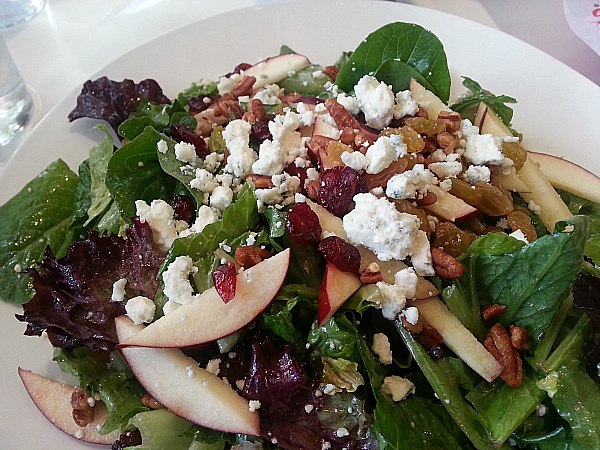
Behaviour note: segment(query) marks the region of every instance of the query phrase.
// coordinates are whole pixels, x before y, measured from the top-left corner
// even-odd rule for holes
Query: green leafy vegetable
[[[40,175],[32,180],[16,195],[0,208],[0,276],[2,288],[0,292],[0,298],[4,301],[19,303],[26,303],[33,297],[32,278],[21,270],[31,267],[34,263],[43,259],[45,247],[49,245],[56,256],[63,256],[74,238],[73,231],[70,227],[76,198],[75,194],[78,183],[78,178],[61,159],[49,165]]]
[[[143,444],[129,448],[139,450],[188,450],[193,441],[193,437],[186,433],[193,425],[188,421],[176,415],[165,409],[159,409],[139,413],[130,419],[128,424],[129,428],[137,428],[140,432]],[[204,447],[208,450],[212,447]]]
[[[286,93],[295,92],[301,95],[310,96],[316,96],[325,90],[325,84],[332,81],[330,77],[322,73],[322,66],[311,64],[297,71],[292,75],[285,78],[277,83],[280,87],[284,89]],[[320,73],[318,77],[314,75]]]
[[[449,99],[451,81],[445,53],[442,44],[434,34],[418,25],[400,22],[396,22],[384,26],[373,32],[357,47],[348,60],[342,67],[336,78],[336,84],[343,90],[347,92],[352,91],[355,85],[362,76],[376,73],[383,64],[390,61],[402,61],[422,75],[431,87],[433,92],[445,102]],[[405,74],[409,75],[413,71],[405,70]]]

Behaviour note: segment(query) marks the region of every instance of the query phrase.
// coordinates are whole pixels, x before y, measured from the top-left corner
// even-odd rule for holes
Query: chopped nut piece
[[[360,280],[362,284],[374,284],[378,282],[383,281],[383,277],[381,273],[379,265],[375,262],[372,262],[364,269],[360,276]]]
[[[93,408],[88,400],[88,397],[84,390],[80,387],[76,387],[71,397],[72,413],[73,418],[76,424],[81,427],[85,427],[86,426],[93,421]]]
[[[323,73],[331,78],[335,81],[336,77],[339,72],[340,68],[336,66],[325,66],[323,69]]]
[[[423,332],[424,326],[423,322],[420,318],[418,319],[416,324],[412,324],[408,321],[404,315],[400,316],[402,323],[403,327],[413,335],[417,335]]]
[[[509,330],[510,337],[512,346],[516,349],[529,350],[528,336],[526,330],[522,327],[514,325],[510,325]]]
[[[251,246],[244,246],[238,247],[235,251],[235,258],[238,263],[245,269],[249,268],[272,256],[268,250],[257,247]]]
[[[485,307],[481,310],[481,313],[484,320],[488,320],[501,314],[505,312],[507,309],[506,305],[493,304]]]
[[[497,323],[490,330],[484,342],[485,347],[504,368],[500,376],[508,385],[515,388],[521,385],[523,377],[522,360],[516,349],[512,346],[511,339],[507,331],[501,324]]]
[[[461,129],[461,125],[462,123],[460,113],[452,111],[440,111],[438,114],[437,120],[445,124],[446,126],[446,131],[450,133],[455,133]]]
[[[251,174],[252,175],[248,175],[247,180],[249,177],[253,183],[256,189],[267,189],[275,187],[270,176]]]
[[[334,120],[337,126],[341,129],[348,127],[354,129],[359,129],[360,125],[357,119],[342,105],[332,98],[328,98],[324,103],[325,106]]]
[[[454,257],[435,247],[431,247],[431,254],[432,256],[434,269],[437,274],[445,278],[454,279],[460,278],[464,272],[464,266]]]

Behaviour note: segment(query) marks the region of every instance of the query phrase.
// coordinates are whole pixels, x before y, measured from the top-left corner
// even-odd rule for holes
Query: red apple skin
[[[318,325],[320,326],[340,308],[343,304],[361,285],[360,279],[357,274],[350,272],[344,272],[340,270],[332,263],[327,263],[323,281],[321,285],[318,302]]]
[[[195,346],[229,335],[247,325],[266,309],[276,296],[285,280],[290,262],[290,250],[286,249],[237,275],[235,297],[225,304],[214,287],[207,290],[198,298],[181,306],[176,310],[152,323],[130,338],[120,342],[118,348],[122,348],[130,346],[170,348],[175,347],[179,348]]]
[[[260,435],[260,419],[257,411],[250,411],[248,401],[235,392],[233,388],[215,375],[200,367],[195,360],[176,348],[160,348],[128,347],[122,349],[122,353],[139,382],[153,398],[173,413],[189,421],[208,428],[234,433]],[[115,323],[118,339],[122,342],[144,329],[144,325],[135,325],[126,315],[115,318]]]
[[[100,435],[97,430],[103,425],[107,417],[107,411],[103,402],[97,402],[94,407],[94,419],[87,427],[79,427],[73,419],[70,400],[75,388],[71,386],[45,377],[25,369],[19,368],[18,373],[29,395],[37,407],[52,424],[67,434],[79,440],[95,444],[110,445],[119,438],[119,429],[105,435]]]

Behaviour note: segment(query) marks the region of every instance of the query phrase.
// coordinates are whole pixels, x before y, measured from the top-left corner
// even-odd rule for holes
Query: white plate
[[[525,134],[524,143],[529,149],[564,156],[600,175],[600,156],[595,152],[600,141],[600,88],[568,67],[531,46],[498,31],[467,20],[435,11],[391,2],[354,1],[348,2],[319,1],[274,4],[235,11],[183,27],[160,37],[121,57],[90,79],[105,75],[115,80],[154,78],[160,83],[167,95],[173,97],[192,82],[204,78],[214,78],[233,69],[240,62],[255,62],[278,53],[282,43],[323,65],[332,64],[343,51],[352,50],[372,31],[391,21],[415,22],[433,31],[444,43],[454,82],[454,95],[462,92],[460,75],[467,75],[495,93],[511,95],[520,101],[515,107],[514,127]],[[13,318],[20,308],[9,304],[0,304],[0,339],[3,347],[0,374],[3,390],[0,406],[0,447],[9,450],[20,450],[26,448],[51,450],[107,448],[78,442],[57,430],[40,415],[20,383],[17,373],[18,366],[61,380],[68,380],[51,360],[52,351],[45,339],[21,336],[26,326]],[[99,142],[103,133],[87,131],[97,122],[85,118],[69,124],[66,117],[76,102],[77,90],[58,104],[37,126],[15,154],[0,181],[0,205],[5,202],[54,159],[62,157],[74,170],[87,155],[88,149]]]

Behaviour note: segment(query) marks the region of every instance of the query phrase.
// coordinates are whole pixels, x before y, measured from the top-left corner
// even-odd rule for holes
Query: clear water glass
[[[0,35],[0,147],[9,143],[28,123],[31,119],[33,112],[33,100],[24,83],[14,63],[2,37]]]
[[[44,7],[46,0],[0,0],[0,29],[4,29],[18,25],[28,21],[36,15]]]

